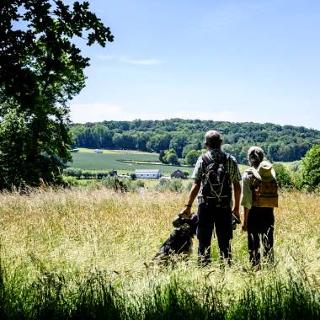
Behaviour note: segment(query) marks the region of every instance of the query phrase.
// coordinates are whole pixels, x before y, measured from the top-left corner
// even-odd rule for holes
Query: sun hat
[[[259,166],[257,170],[262,179],[275,179],[276,177],[275,171],[273,168],[272,164],[268,161],[262,161]]]

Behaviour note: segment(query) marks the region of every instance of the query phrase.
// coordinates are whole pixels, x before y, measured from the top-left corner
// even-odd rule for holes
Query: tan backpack
[[[278,207],[278,185],[275,173],[271,163],[267,161],[262,161],[257,170],[252,169],[250,174],[252,179],[251,187],[253,199],[252,205],[255,207]]]

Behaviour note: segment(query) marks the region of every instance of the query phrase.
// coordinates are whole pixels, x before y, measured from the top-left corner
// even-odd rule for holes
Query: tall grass
[[[231,267],[222,267],[219,261],[215,261],[210,267],[198,268],[195,254],[188,260],[166,268],[152,264],[152,258],[171,230],[171,221],[185,203],[186,193],[146,191],[121,194],[104,189],[85,189],[36,191],[27,196],[12,194],[0,194],[0,227],[1,253],[0,276],[0,319],[7,319],[195,319],[320,319],[320,248],[319,228],[320,224],[319,205],[319,195],[290,192],[281,193],[280,206],[276,213],[275,256],[275,265],[263,265],[261,271],[255,272],[250,267],[246,250],[246,235],[236,229],[233,241],[233,263]],[[213,239],[213,255],[217,258],[216,239]]]

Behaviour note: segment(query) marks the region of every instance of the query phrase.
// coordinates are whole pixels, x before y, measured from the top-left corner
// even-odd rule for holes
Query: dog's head
[[[198,217],[195,213],[191,218],[185,218],[181,217],[178,215],[172,222],[172,223],[175,228],[182,228],[182,229],[187,231],[189,229],[193,234],[195,229],[198,223]]]

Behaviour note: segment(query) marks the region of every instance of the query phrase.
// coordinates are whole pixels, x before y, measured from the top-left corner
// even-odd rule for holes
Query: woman
[[[244,208],[244,212],[242,224],[242,230],[248,232],[248,248],[250,261],[254,267],[259,267],[261,262],[260,247],[260,241],[262,241],[263,247],[263,255],[269,260],[273,261],[274,225],[274,207],[278,207],[278,197],[276,177],[271,163],[267,161],[263,161],[264,157],[264,151],[259,147],[254,146],[249,148],[248,153],[248,160],[250,168],[245,171],[242,178],[243,186],[242,205]]]

